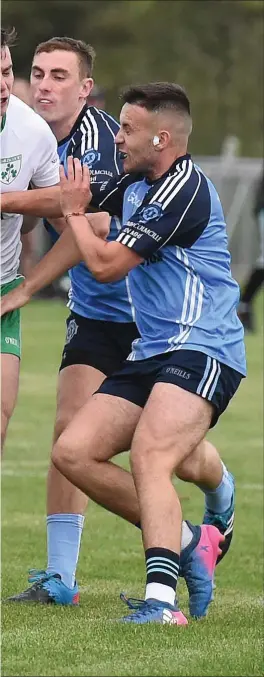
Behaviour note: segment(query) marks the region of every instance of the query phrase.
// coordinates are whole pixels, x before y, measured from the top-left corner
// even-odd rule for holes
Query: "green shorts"
[[[20,358],[21,356],[21,337],[20,314],[20,309],[15,310],[10,312],[1,317],[1,353],[6,353],[15,355]],[[10,282],[1,285],[1,296],[3,296],[16,287],[24,280],[23,276],[19,276]]]

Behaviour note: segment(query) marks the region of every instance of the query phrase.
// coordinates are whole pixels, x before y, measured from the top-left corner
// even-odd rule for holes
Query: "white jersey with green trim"
[[[1,151],[1,193],[27,190],[30,183],[39,188],[52,186],[59,182],[59,163],[57,151],[57,142],[47,123],[27,105],[15,96],[11,95],[6,116],[2,120],[0,139]],[[21,242],[20,233],[24,217],[19,214],[9,214],[1,212],[1,283],[11,282],[17,275],[21,250]]]

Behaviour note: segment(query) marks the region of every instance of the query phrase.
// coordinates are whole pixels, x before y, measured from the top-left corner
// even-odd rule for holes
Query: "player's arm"
[[[49,128],[46,124],[36,131],[35,150],[36,162],[31,179],[30,184],[31,190],[2,193],[1,198],[1,211],[8,213],[18,213],[20,214],[41,217],[45,214],[55,217],[61,216],[60,201],[59,174],[59,160],[57,152],[57,146],[56,139]]]
[[[63,168],[60,166],[61,190],[61,201],[62,209],[75,239],[76,243],[84,261],[91,272],[98,281],[105,282],[111,282],[120,279],[126,275],[128,271],[141,263],[142,259],[136,253],[131,251],[118,242],[105,242],[96,237],[89,222],[90,215],[85,213],[85,197],[89,191],[89,170],[85,165],[82,167],[79,160],[68,157],[68,179],[66,176]]]
[[[62,217],[62,213],[60,201],[60,186],[56,185],[51,187],[43,187],[39,188],[32,186],[35,190],[8,192],[1,194],[1,211],[4,213],[17,213],[25,215],[32,215],[40,218],[44,215],[51,223],[51,219],[58,219]],[[95,213],[99,210],[108,211],[111,215],[115,215],[119,216],[120,206],[120,193],[123,193],[128,184],[129,180],[128,175],[124,175],[115,179],[111,180],[105,185],[104,190],[98,190],[97,184],[91,186],[91,190],[87,196],[86,205],[86,209]],[[58,222],[54,227],[59,232],[61,232],[62,224]]]
[[[21,230],[21,235],[25,235],[31,232],[36,226],[38,222],[38,218],[34,216],[26,215],[25,217],[24,215],[23,224]]]
[[[23,306],[28,303],[33,295],[43,288],[50,284],[64,273],[70,268],[79,263],[82,258],[72,233],[68,227],[51,249],[32,270],[29,276],[17,287],[1,298],[1,316],[10,311]]]
[[[59,184],[51,187],[32,190],[10,192],[1,194],[1,210],[5,213],[14,213],[33,216],[40,217],[44,214],[48,217],[54,217],[54,218],[62,216],[60,204],[60,191]]]
[[[91,213],[87,214],[91,228],[96,236],[102,239],[105,239],[109,233],[110,225],[110,217],[108,212],[98,212],[96,213]],[[58,234],[61,234],[68,226],[64,218],[63,217],[58,219],[49,219],[49,223],[51,224]]]
[[[146,198],[127,224],[124,225],[115,242],[105,243],[96,242],[86,222],[86,216],[68,216],[68,220],[76,241],[88,268],[100,282],[109,282],[118,279],[145,260],[149,259],[162,247],[167,245],[185,247],[191,247],[201,235],[209,220],[210,214],[210,195],[206,184],[201,186],[201,177],[193,168],[191,160],[185,162],[177,191],[177,177],[171,176],[171,192],[167,179],[162,179],[147,194]],[[75,164],[75,175],[71,159],[68,169],[68,180],[61,169],[61,197],[64,214],[74,212],[74,194],[81,196],[81,191],[87,189],[86,183],[89,179],[88,170]],[[197,202],[196,197],[202,190],[202,199]],[[157,192],[158,202],[155,198]]]

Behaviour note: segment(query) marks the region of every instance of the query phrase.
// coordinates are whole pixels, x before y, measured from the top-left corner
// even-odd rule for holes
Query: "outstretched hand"
[[[68,176],[65,175],[64,167],[60,164],[60,198],[61,208],[64,216],[73,213],[85,213],[92,198],[92,194],[90,188],[90,174],[87,165],[82,165],[79,159],[69,156],[67,163],[67,170]]]

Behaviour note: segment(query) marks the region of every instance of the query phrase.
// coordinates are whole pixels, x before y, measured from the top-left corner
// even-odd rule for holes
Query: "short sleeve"
[[[142,204],[123,227],[117,239],[121,243],[132,249],[143,258],[148,259],[159,249],[167,245],[174,245],[182,247],[190,247],[201,234],[208,223],[210,215],[210,197],[208,188],[200,173],[196,171],[191,160],[184,160],[181,169],[165,179],[149,190]],[[123,199],[129,199],[129,188]]]
[[[47,125],[43,130],[36,152],[37,156],[35,164],[35,169],[32,178],[32,183],[34,186],[39,188],[52,186],[59,183],[59,159],[57,151],[57,142],[55,137]]]

